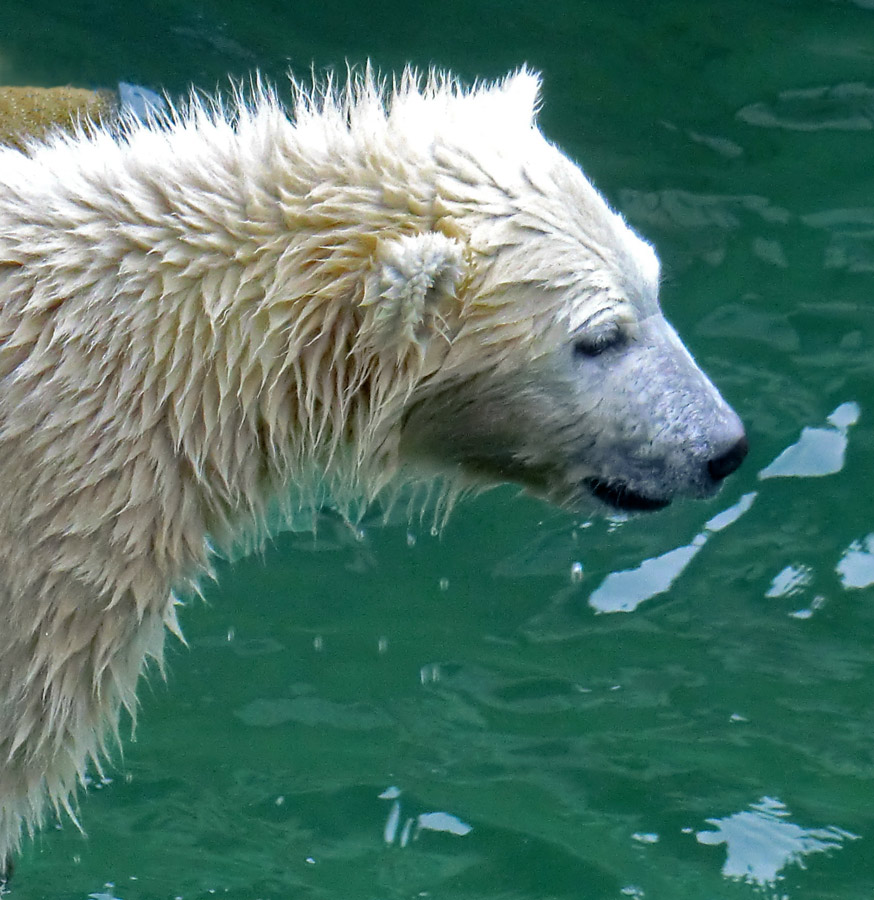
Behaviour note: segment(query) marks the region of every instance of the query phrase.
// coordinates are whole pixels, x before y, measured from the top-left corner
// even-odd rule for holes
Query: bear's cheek
[[[405,462],[444,469],[453,464],[477,480],[489,482],[513,481],[548,497],[555,485],[567,482],[569,468],[579,470],[586,449],[594,444],[586,433],[585,410],[580,408],[574,386],[555,374],[534,370],[493,377],[483,376],[447,386],[439,392],[414,402],[404,420],[400,449]]]

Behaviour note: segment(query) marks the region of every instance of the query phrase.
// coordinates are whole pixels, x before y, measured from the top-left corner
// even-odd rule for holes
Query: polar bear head
[[[402,418],[399,456],[407,464],[454,470],[461,478],[488,482],[514,481],[562,506],[577,507],[592,497],[619,509],[656,509],[679,495],[706,497],[742,462],[748,446],[740,420],[695,362],[659,309],[659,265],[655,252],[604,201],[578,167],[542,136],[534,121],[539,80],[524,70],[494,88],[438,100],[412,92],[395,98],[388,122],[427,158],[432,223],[429,229],[379,239],[361,303],[365,316],[363,331],[404,352],[414,347],[424,371],[407,397]]]

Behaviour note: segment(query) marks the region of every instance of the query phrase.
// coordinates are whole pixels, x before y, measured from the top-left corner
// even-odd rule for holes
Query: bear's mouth
[[[493,460],[466,460],[466,468],[470,472],[490,480],[514,482],[521,485],[529,492],[566,508],[576,508],[581,500],[579,487],[565,494],[556,486],[557,474],[553,468],[526,465],[516,461],[502,460],[499,465]],[[623,512],[647,512],[663,509],[671,503],[671,498],[657,498],[645,495],[634,490],[625,482],[618,480],[607,480],[591,477],[576,483],[586,487],[592,495],[606,505]]]
[[[617,481],[606,481],[595,478],[587,478],[585,482],[590,491],[598,499],[617,510],[633,512],[661,510],[670,504],[670,499],[648,497],[633,490],[627,484]]]

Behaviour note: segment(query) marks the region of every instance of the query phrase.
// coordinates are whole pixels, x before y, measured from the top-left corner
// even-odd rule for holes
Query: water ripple
[[[737,117],[745,123],[760,127],[805,132],[828,131],[868,131],[874,128],[874,88],[860,82],[852,82],[837,85],[781,91],[772,102],[758,102],[745,106],[738,111]]]

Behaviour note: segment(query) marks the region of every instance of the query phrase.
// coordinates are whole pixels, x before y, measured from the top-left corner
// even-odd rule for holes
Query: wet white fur
[[[209,102],[193,102],[162,128],[128,124],[120,134],[97,129],[19,151],[0,150],[0,862],[17,847],[22,827],[33,830],[48,808],[64,809],[90,758],[96,765],[124,707],[135,714],[135,686],[148,656],[161,660],[165,626],[176,631],[175,598],[208,569],[210,551],[263,524],[269,504],[294,488],[305,506],[326,490],[342,508],[369,499],[400,474],[399,440],[403,410],[420,389],[488,368],[496,372],[546,352],[599,309],[622,307],[633,293],[639,316],[654,310],[658,267],[653,253],[606,205],[575,166],[543,138],[535,123],[538,78],[523,70],[499,83],[464,90],[449,78],[405,76],[388,88],[368,73],[336,89],[297,91],[291,113],[263,88],[226,111]]]

